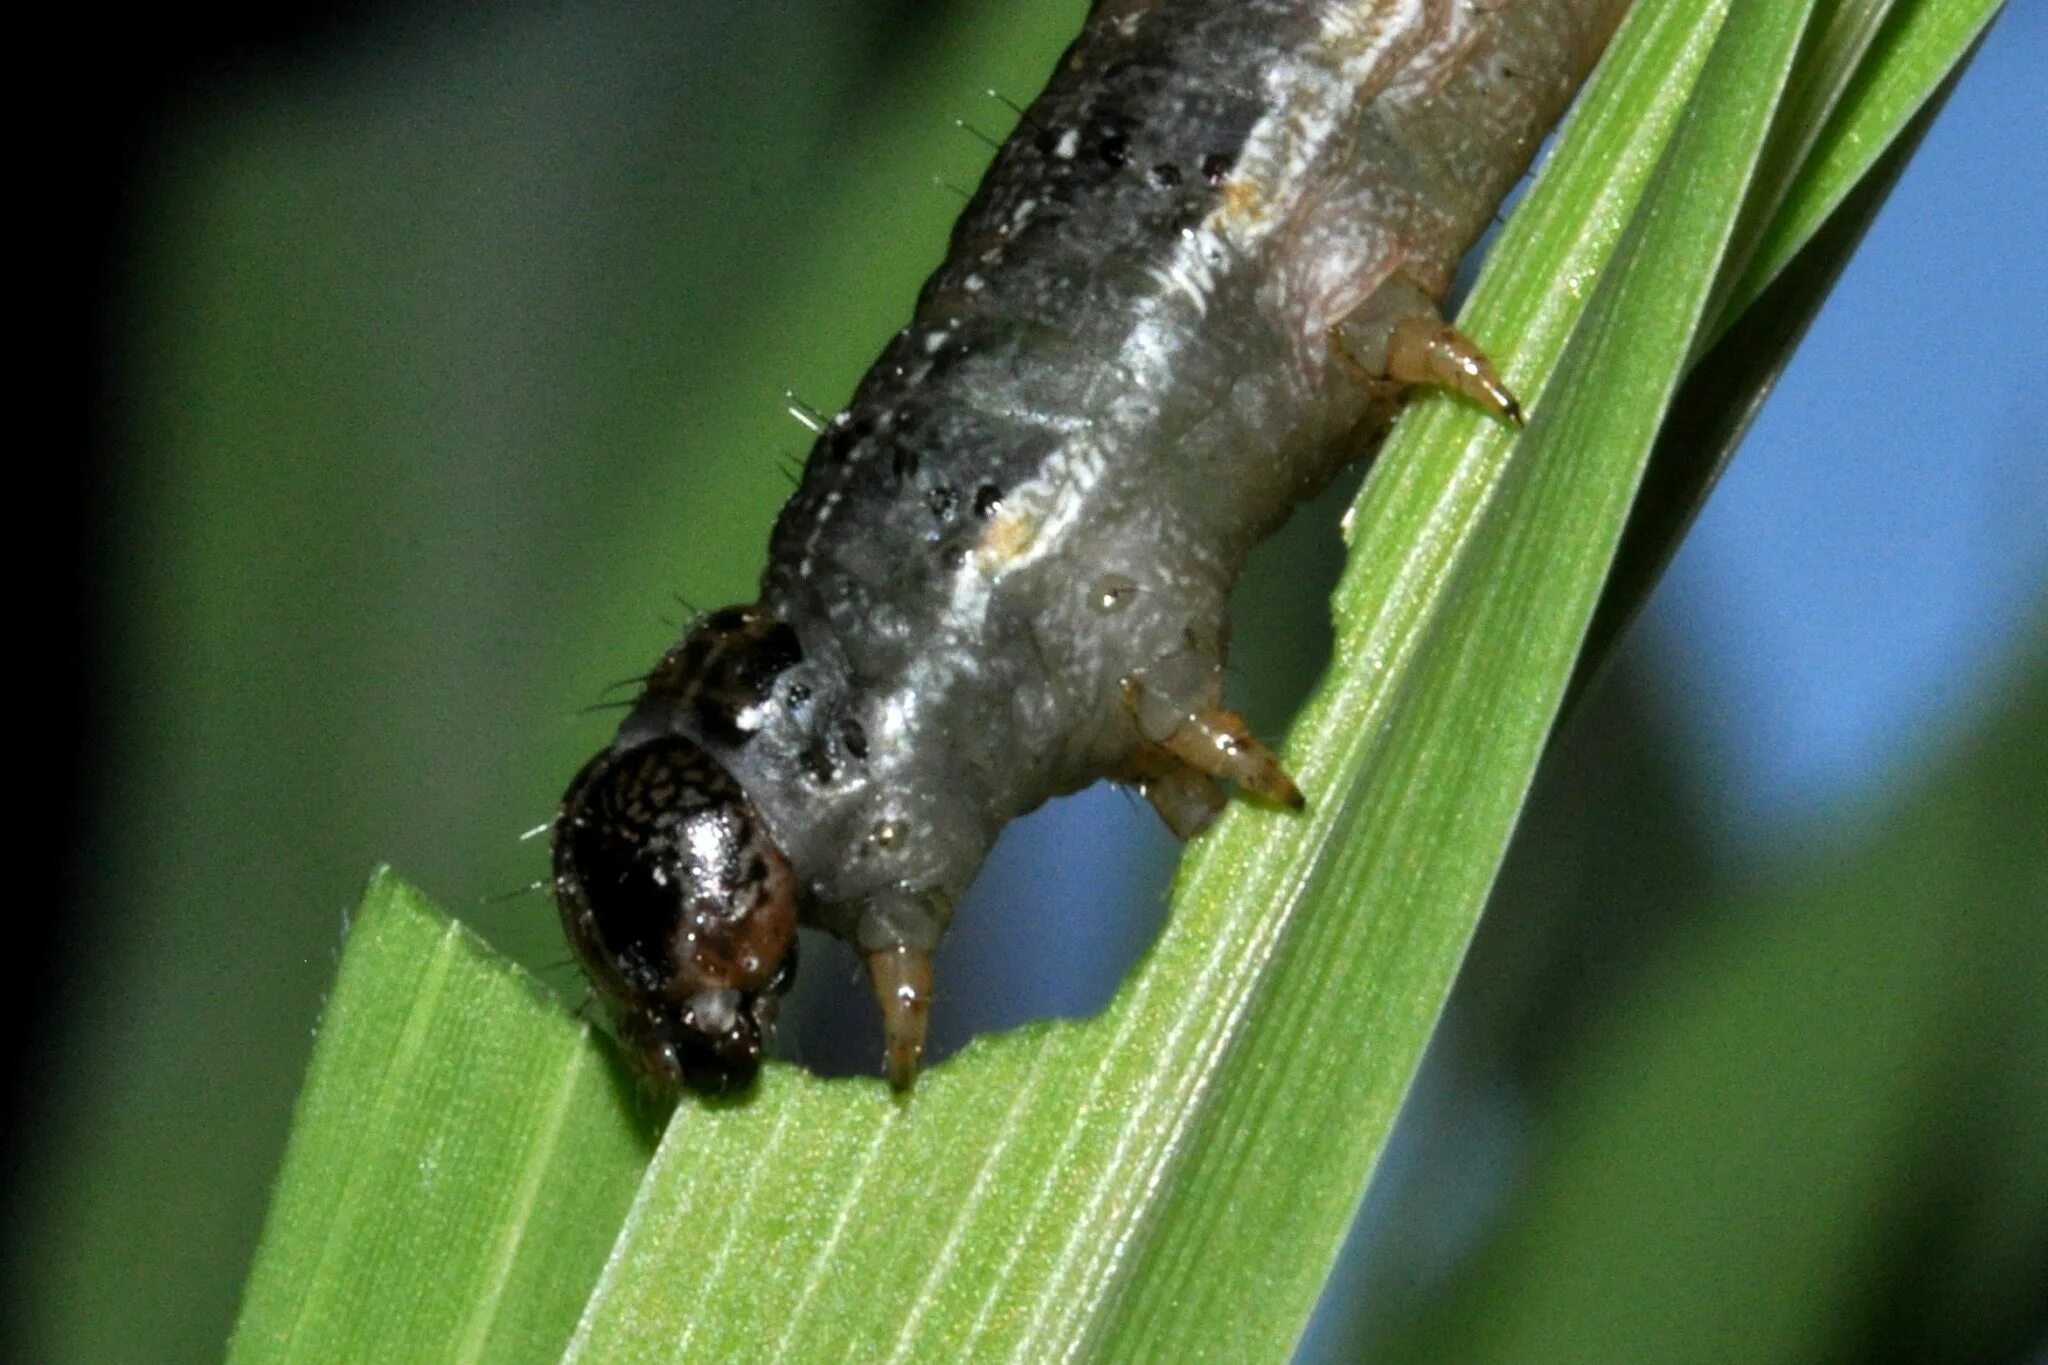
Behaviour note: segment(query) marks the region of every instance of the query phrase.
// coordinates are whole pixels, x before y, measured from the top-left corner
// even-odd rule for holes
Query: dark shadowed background
[[[805,433],[782,412],[784,387],[830,410],[901,317],[996,136],[1041,80],[1083,7],[827,0],[734,6],[392,3],[74,25],[68,50],[102,55],[48,153],[61,207],[45,256],[61,304],[39,342],[58,367],[58,443],[34,453],[52,491],[20,496],[27,542],[54,545],[24,581],[23,676],[39,687],[19,957],[5,1235],[8,1360],[207,1360],[227,1334],[348,910],[373,866],[386,861],[577,1000],[547,899],[516,892],[544,870],[532,829],[611,721],[582,710],[646,666],[695,606],[746,598]],[[2027,5],[1996,25],[1640,623],[1555,745],[1453,1006],[1306,1354],[1313,1359],[2025,1359],[2048,1348],[2048,457],[2039,393],[2048,370],[2046,9]],[[946,948],[938,1038],[1096,1008],[1157,927],[1174,849],[1136,802],[1105,788],[1056,805],[1006,836]],[[1240,589],[1233,688],[1261,730],[1276,734],[1324,655],[1343,489],[1294,520]],[[876,1044],[851,959],[811,943],[793,1048],[823,1070],[865,1069]]]

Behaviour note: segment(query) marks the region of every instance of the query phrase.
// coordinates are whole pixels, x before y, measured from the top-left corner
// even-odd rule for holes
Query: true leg
[[[891,1086],[901,1093],[913,1088],[920,1066],[928,1028],[932,989],[932,970],[930,952],[917,948],[899,947],[867,953],[866,962],[883,1021],[886,1065]]]
[[[1390,382],[1398,386],[1431,385],[1460,395],[1497,417],[1520,426],[1524,420],[1521,406],[1481,348],[1442,317],[1435,300],[1422,285],[1398,272],[1330,330],[1331,340],[1343,362],[1366,382]]]
[[[1171,699],[1149,689],[1141,679],[1125,681],[1125,699],[1145,739],[1201,776],[1228,781],[1274,803],[1298,809],[1305,803],[1301,793],[1271,750],[1251,735],[1242,717],[1211,700],[1176,706]],[[1153,802],[1172,829],[1184,797],[1175,792],[1175,814]],[[1185,788],[1191,779],[1178,779]]]

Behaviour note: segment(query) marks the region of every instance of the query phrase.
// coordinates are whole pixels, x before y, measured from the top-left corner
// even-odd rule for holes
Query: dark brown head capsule
[[[744,793],[720,765],[687,738],[666,736],[600,754],[579,773],[565,796],[554,829],[554,881],[567,936],[612,1016],[622,1044],[640,1067],[658,1081],[715,1094],[745,1088],[758,1070],[781,997],[792,982],[796,961],[796,884],[787,862]]]

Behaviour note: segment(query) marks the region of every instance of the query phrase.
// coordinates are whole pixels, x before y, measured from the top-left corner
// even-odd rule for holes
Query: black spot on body
[[[1201,163],[1201,172],[1207,183],[1213,187],[1218,186],[1234,166],[1235,153],[1211,152],[1204,157]]]
[[[1162,162],[1151,167],[1147,175],[1154,186],[1163,189],[1171,189],[1179,186],[1182,180],[1182,175],[1178,167],[1170,163]]]
[[[751,619],[751,610],[741,606],[721,608],[706,618],[703,624],[705,629],[721,633],[738,633],[747,627]]]
[[[804,656],[799,638],[793,628],[785,622],[776,622],[760,635],[758,644],[745,656],[748,675],[757,682],[759,694],[764,700],[767,694],[767,685],[783,672],[801,662]]]
[[[726,697],[705,692],[698,694],[693,709],[699,733],[707,739],[733,747],[744,746],[752,737],[752,731],[740,726],[738,713]]]
[[[834,463],[845,462],[855,449],[873,430],[872,422],[865,418],[851,419],[836,419],[817,442],[816,448],[821,458]]]
[[[972,506],[974,514],[978,517],[986,518],[999,508],[1003,500],[1002,490],[995,484],[986,483],[979,486],[974,495]]]
[[[799,759],[799,763],[806,777],[818,785],[830,785],[836,780],[838,773],[837,766],[822,746],[814,746],[804,750]]]

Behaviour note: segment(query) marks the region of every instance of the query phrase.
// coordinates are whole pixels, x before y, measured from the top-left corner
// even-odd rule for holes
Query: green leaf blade
[[[350,935],[230,1352],[233,1359],[551,1359],[566,1338],[645,1164],[648,1137],[614,1070],[589,1041],[588,1031],[395,878],[382,874],[370,888]]]
[[[1712,897],[1717,911],[1689,918],[1680,942],[1600,1018],[1538,1122],[1531,1162],[1491,1240],[1455,1282],[1372,1351],[1373,1360],[1470,1364],[1586,1359],[1675,1362],[1897,1358],[2019,1359],[2038,1322],[2048,1171],[2039,1142],[2048,1102],[2048,945],[2038,907],[2048,853],[2040,835],[2048,805],[2048,618],[2038,617],[1961,745],[1785,868]]]
[[[1298,1337],[1391,1125],[1359,1123],[1358,1109],[1391,1115],[1405,1093],[1494,876],[1562,697],[1642,469],[1697,333],[1810,7],[1736,4],[1709,60],[1631,237],[1618,253],[1496,490],[1387,722],[1386,739],[1356,783],[1345,836],[1319,853],[1306,898],[1318,907],[1280,951],[1267,1018],[1226,1063],[1217,1108],[1151,1234],[1159,1258],[1137,1270],[1133,1300],[1111,1321],[1102,1346],[1116,1358],[1272,1358]],[[1202,1251],[1229,1242],[1228,1268]],[[1315,1179],[1304,1178],[1304,1149],[1317,1154]]]
[[[1883,5],[1843,3],[1845,13],[1863,9],[1878,14],[1881,24],[1839,23],[1840,50],[1822,55],[1835,71],[1847,71],[1828,101],[1814,103],[1833,115],[1802,148],[1797,178],[1762,229],[1740,277],[1729,290],[1715,332],[1724,332],[1770,285],[1858,187],[1945,82],[1958,73],[1966,56],[2004,7],[2003,0],[1901,0]],[[1829,75],[1829,66],[1816,61],[1817,75]]]
[[[1401,426],[1354,512],[1358,546],[1335,601],[1340,665],[1303,713],[1288,752],[1313,804],[1300,818],[1238,807],[1187,861],[1167,933],[1103,1018],[984,1040],[928,1076],[906,1105],[873,1082],[826,1082],[778,1065],[740,1102],[682,1104],[651,1160],[589,1038],[417,906],[368,910],[351,945],[234,1347],[240,1359],[366,1357],[637,1359],[1054,1359],[1093,1349],[1118,1358],[1277,1358],[1298,1336],[1434,1027],[1560,703],[1661,419],[1766,195],[1797,131],[1768,137],[1814,5],[1639,5],[1555,157],[1504,235],[1463,321],[1496,355],[1535,417],[1520,439],[1449,401],[1423,401]],[[1854,82],[1839,105],[1811,95],[1782,107],[1853,109]],[[439,1182],[444,1157],[465,1173]]]

